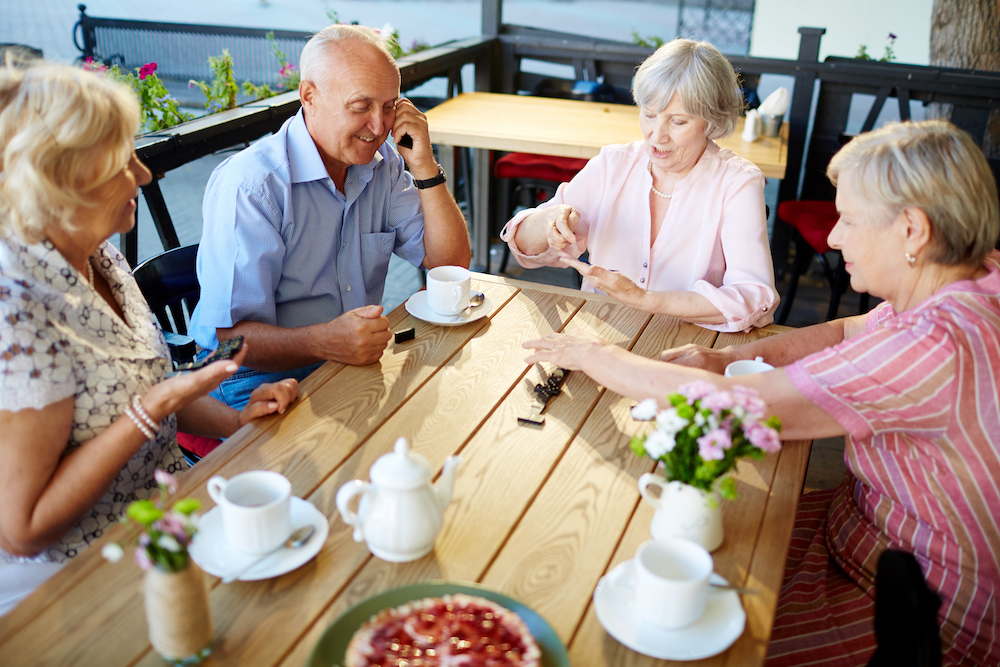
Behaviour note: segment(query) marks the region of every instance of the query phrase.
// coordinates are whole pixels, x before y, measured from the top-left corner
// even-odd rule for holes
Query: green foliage
[[[889,33],[883,55],[877,60],[880,62],[894,62],[896,58],[894,51],[894,44],[897,38],[896,34]],[[869,55],[866,45],[862,44],[854,58],[859,60],[870,61],[875,60]]]
[[[239,87],[235,79],[233,67],[233,60],[228,50],[224,50],[221,56],[210,56],[207,61],[214,75],[211,84],[201,81],[189,80],[189,88],[198,87],[206,97],[205,107],[209,114],[235,108]]]
[[[637,45],[656,49],[662,46],[665,42],[661,37],[652,35],[647,38],[644,38],[639,35],[638,31],[632,29],[632,37],[633,43]]]
[[[86,68],[98,74],[102,74],[131,88],[139,99],[140,115],[139,134],[158,131],[195,118],[191,114],[181,111],[176,100],[169,92],[155,73],[156,63],[149,63],[128,73],[122,72],[117,65],[108,68],[88,62]]]

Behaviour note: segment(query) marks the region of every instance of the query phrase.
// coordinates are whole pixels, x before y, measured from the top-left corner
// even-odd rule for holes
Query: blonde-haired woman
[[[740,331],[772,323],[777,297],[766,229],[763,174],[755,165],[712,141],[730,135],[744,107],[733,66],[709,43],[677,38],[661,47],[641,64],[635,76],[633,95],[639,109],[643,141],[605,147],[571,182],[560,186],[552,200],[516,215],[500,234],[523,267],[572,266],[583,276],[583,290],[605,292],[626,304],[645,311],[676,316],[718,331]],[[590,265],[577,260],[584,251],[589,251]]]
[[[129,231],[134,223],[138,186],[150,182],[150,171],[135,157],[132,138],[138,126],[138,104],[131,91],[94,73],[39,61],[24,68],[0,67],[0,460],[0,615],[5,612],[113,525],[131,500],[148,497],[156,486],[154,470],[175,472],[187,467],[174,438],[178,422],[188,431],[224,438],[256,416],[282,411],[298,393],[294,381],[262,388],[240,414],[205,395],[233,372],[244,354],[185,375],[164,379],[171,365],[165,343],[122,255],[106,241],[113,234]]]
[[[770,667],[821,664],[842,667],[867,664],[875,648],[874,619],[875,573],[880,556],[890,548],[914,554],[928,585],[944,601],[938,612],[944,665],[1000,665],[1000,405],[1000,253],[993,250],[1000,231],[1000,206],[995,181],[984,156],[966,133],[943,121],[896,124],[855,138],[833,158],[828,173],[837,188],[836,203],[840,218],[828,241],[843,253],[852,287],[885,300],[868,314],[841,319],[718,351],[691,345],[663,352],[660,361],[640,358],[603,341],[559,334],[524,344],[537,350],[527,361],[548,361],[583,371],[610,389],[635,398],[662,397],[684,382],[702,378],[726,389],[736,383],[756,389],[784,424],[782,438],[803,440],[847,434],[845,458],[850,474],[837,490],[805,495],[800,503],[768,656]],[[730,379],[719,375],[730,362],[758,356],[779,368],[766,373]]]

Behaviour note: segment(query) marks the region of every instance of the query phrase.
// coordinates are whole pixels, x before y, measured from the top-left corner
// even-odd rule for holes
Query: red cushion
[[[778,218],[796,228],[813,249],[820,253],[826,253],[831,249],[827,241],[830,232],[839,218],[833,201],[802,200],[781,202],[778,208]]]
[[[573,158],[523,153],[510,153],[497,160],[494,166],[494,177],[499,178],[523,178],[545,180],[559,182],[566,182],[570,180],[587,164],[588,160],[580,158]]]
[[[219,446],[223,440],[193,435],[179,432],[177,434],[177,442],[180,447],[201,457],[205,456]]]

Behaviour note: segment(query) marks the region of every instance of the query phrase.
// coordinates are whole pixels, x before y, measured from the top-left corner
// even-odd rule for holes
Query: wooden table
[[[525,365],[521,342],[554,331],[591,331],[644,355],[687,342],[721,346],[777,331],[778,327],[745,335],[722,335],[667,317],[646,315],[599,296],[477,274],[473,284],[493,301],[491,317],[459,327],[439,328],[410,317],[401,306],[388,316],[393,330],[416,326],[416,340],[388,347],[378,364],[358,368],[329,362],[302,384],[302,397],[286,415],[266,418],[244,428],[181,478],[181,494],[197,497],[211,507],[204,485],[212,475],[230,476],[249,469],[278,470],[291,480],[295,494],[311,501],[330,519],[330,536],[316,558],[297,570],[270,580],[224,585],[208,576],[216,639],[210,665],[302,665],[327,627],[354,603],[395,586],[433,579],[480,582],[523,601],[545,617],[568,647],[573,666],[667,665],[633,652],[605,634],[590,604],[598,579],[648,539],[652,508],[638,497],[636,478],[654,466],[629,452],[629,437],[641,427],[628,416],[632,401],[606,391],[581,373],[570,373],[562,394],[550,402],[542,429],[517,425],[531,402],[531,386],[542,379],[543,368]],[[129,561],[105,563],[96,543],[0,622],[0,653],[4,665],[161,665],[148,643],[139,568]],[[737,476],[738,501],[723,503],[725,543],[715,554],[716,570],[733,583],[761,589],[762,594],[743,598],[748,627],[729,650],[703,664],[745,666],[763,663],[793,520],[809,454],[809,443],[797,442],[760,461],[742,461]],[[335,510],[335,491],[354,478],[367,479],[370,465],[402,435],[439,470],[448,454],[461,454],[453,498],[433,554],[408,564],[391,564],[375,558],[352,535]],[[125,527],[118,527],[105,539],[123,539]]]
[[[642,138],[639,127],[638,108],[634,106],[528,96],[487,93],[467,93],[447,100],[427,112],[431,142],[435,144],[569,157],[590,158],[597,155],[603,146],[631,142]],[[750,144],[740,138],[743,127],[742,117],[733,133],[716,143],[754,162],[768,178],[783,179],[787,162],[787,122],[783,127],[780,138],[763,137]],[[484,263],[489,241],[489,186],[492,172],[488,150],[476,151],[473,226],[474,261],[478,266]],[[447,151],[441,151],[442,163],[454,184],[454,170]]]

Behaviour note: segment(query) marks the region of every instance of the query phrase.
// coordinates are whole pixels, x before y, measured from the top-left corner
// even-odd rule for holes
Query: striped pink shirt
[[[797,389],[848,429],[846,463],[856,479],[851,501],[831,508],[827,538],[832,556],[851,578],[866,589],[873,584],[878,555],[889,546],[915,553],[930,587],[944,599],[940,614],[943,648],[978,664],[1000,664],[997,594],[1000,590],[1000,335],[1000,253],[994,252],[985,261],[990,274],[977,281],[963,281],[947,286],[912,310],[897,314],[886,301],[869,313],[866,333],[794,363],[785,370]]]

